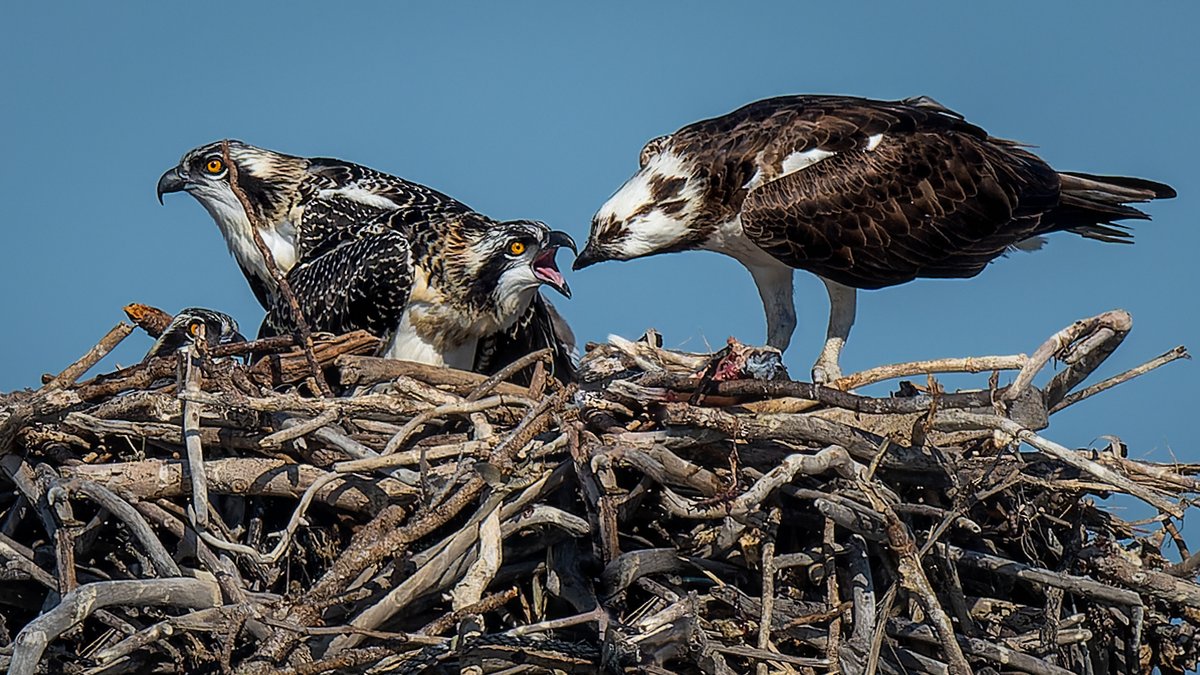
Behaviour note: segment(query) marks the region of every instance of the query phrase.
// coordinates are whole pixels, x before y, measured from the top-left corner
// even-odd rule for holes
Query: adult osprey
[[[565,295],[570,292],[554,265],[553,250],[574,242],[534,221],[498,223],[433,189],[359,165],[334,159],[295,157],[230,140],[201,145],[185,154],[179,164],[163,174],[157,185],[159,201],[166,192],[188,191],[210,212],[261,305],[269,312],[263,328],[267,333],[286,329],[290,320],[274,281],[252,237],[255,225],[281,271],[287,274],[313,330],[337,332],[362,327],[391,340],[389,356],[448,364],[489,374],[533,350],[553,346],[555,376],[570,379],[574,338],[566,324],[521,271],[516,296],[494,298],[501,303],[519,299],[518,307],[484,307],[483,290],[466,297],[468,282],[499,284],[504,265],[516,260]],[[412,296],[414,310],[434,299],[465,312],[450,321],[451,310],[441,312],[445,321],[407,323],[397,313]],[[520,255],[507,257],[501,248],[519,240],[525,248]],[[233,174],[245,203],[229,182]],[[514,289],[496,287],[489,290],[501,295]],[[412,340],[429,343],[419,349]],[[254,213],[247,217],[245,202]]]
[[[763,100],[649,141],[641,151],[640,169],[603,205],[593,219],[589,241],[574,263],[575,270],[605,260],[626,260],[661,253],[698,249],[726,253],[746,266],[756,282],[767,317],[768,344],[785,350],[795,327],[792,278],[794,267],[812,272],[823,278],[832,303],[826,342],[813,370],[814,381],[827,382],[840,378],[839,355],[854,320],[856,291],[900,284],[920,277],[973,278],[991,261],[1012,248],[1040,244],[1039,235],[1064,230],[1103,241],[1128,242],[1131,236],[1118,219],[1148,219],[1147,214],[1126,204],[1176,196],[1171,187],[1143,179],[1058,172],[1016,142],[995,138],[927,97],[884,102],[855,97],[794,95]]]

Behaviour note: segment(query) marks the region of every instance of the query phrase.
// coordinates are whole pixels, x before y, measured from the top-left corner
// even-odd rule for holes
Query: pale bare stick
[[[192,499],[189,515],[198,532],[204,532],[208,524],[208,502],[207,481],[204,471],[204,459],[200,428],[201,404],[193,399],[185,397],[182,402],[183,430],[186,452],[187,464],[190,478]],[[201,374],[197,363],[200,357],[199,349],[194,343],[184,351],[185,367],[184,381],[178,390],[191,394],[201,392],[200,381]],[[205,326],[200,324],[197,335],[198,340],[203,341],[205,337]]]
[[[1023,354],[1016,355],[955,358],[936,359],[880,366],[848,375],[834,381],[827,386],[845,391],[851,390],[890,379],[923,374],[963,372],[974,373],[998,370],[1011,370],[1024,368],[1029,358]]]
[[[1178,518],[1183,517],[1183,508],[1171,501],[1100,464],[1087,458],[1081,454],[1042,437],[1009,419],[993,415],[984,415],[955,410],[940,411],[935,418],[935,425],[939,428],[970,428],[999,430],[1026,443],[1044,453],[1062,461],[1121,491],[1139,498],[1163,512]]]
[[[1025,389],[1031,384],[1033,379],[1051,358],[1063,353],[1072,344],[1096,330],[1107,329],[1120,334],[1126,333],[1132,328],[1132,319],[1128,313],[1123,310],[1112,310],[1087,319],[1079,320],[1055,333],[1042,344],[1029,359],[1003,397],[1007,401],[1016,400]]]
[[[1050,408],[1048,412],[1052,414],[1127,381],[1149,372],[1178,359],[1190,359],[1191,357],[1185,346],[1181,345],[1149,361],[1129,370],[1066,396],[1061,401]]]
[[[65,595],[57,606],[27,624],[13,641],[13,649],[9,675],[34,675],[44,652],[50,642],[71,628],[78,625],[90,614],[99,609],[116,605],[141,607],[152,606],[171,606],[198,609],[218,606],[221,602],[221,594],[216,582],[197,578],[178,577],[169,579],[104,581],[84,585]]]
[[[762,593],[761,616],[759,623],[759,632],[757,638],[757,648],[763,651],[768,651],[770,646],[771,621],[774,611],[776,569],[775,564],[775,539],[781,512],[778,507],[773,507],[768,516],[768,525],[767,538],[762,547]],[[756,675],[767,675],[769,671],[769,665],[763,660],[756,665]]]
[[[94,346],[85,354],[52,379],[28,400],[19,404],[8,410],[8,414],[0,423],[0,455],[8,453],[19,430],[27,425],[33,417],[66,408],[78,402],[78,396],[73,392],[62,391],[72,385],[85,373],[108,354],[126,337],[132,332],[133,326],[121,321],[115,326]]]

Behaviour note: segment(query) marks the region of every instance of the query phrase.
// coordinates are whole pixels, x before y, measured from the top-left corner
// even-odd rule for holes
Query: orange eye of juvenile
[[[214,158],[208,161],[205,167],[208,172],[214,174],[219,173],[224,167],[222,160]]]
[[[510,244],[508,248],[510,254],[515,255],[520,255],[524,252],[526,248],[525,244],[519,241],[515,241]]]

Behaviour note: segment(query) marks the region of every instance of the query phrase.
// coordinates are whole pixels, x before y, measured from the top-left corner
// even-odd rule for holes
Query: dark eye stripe
[[[631,218],[635,218],[647,215],[654,210],[655,206],[654,202],[645,204],[635,211],[631,216]]]
[[[654,201],[664,201],[678,196],[682,191],[686,183],[686,179],[681,177],[664,178],[656,175],[650,182],[650,192]]]
[[[687,200],[683,199],[675,199],[673,200],[665,201],[658,203],[658,207],[664,214],[672,215],[683,211],[687,204]]]

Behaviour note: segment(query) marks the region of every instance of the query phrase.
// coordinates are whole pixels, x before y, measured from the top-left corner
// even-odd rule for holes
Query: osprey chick
[[[181,310],[177,313],[159,336],[142,361],[147,361],[157,357],[170,355],[197,340],[200,334],[200,328],[204,327],[204,340],[210,348],[222,344],[245,342],[245,338],[240,334],[237,322],[230,316],[218,311],[194,307],[190,307]]]
[[[825,346],[813,370],[814,381],[827,382],[840,377],[839,356],[855,317],[856,288],[876,289],[922,278],[968,278],[1011,248],[1039,244],[1041,235],[1064,230],[1103,241],[1126,242],[1131,236],[1117,220],[1149,218],[1128,204],[1176,196],[1171,187],[1143,179],[1058,172],[1017,143],[992,137],[956,113],[927,98],[881,101],[850,97],[797,95],[761,100],[719,117],[698,122],[648,142],[641,151],[640,169],[596,212],[587,244],[573,265],[576,270],[604,260],[624,260],[683,250],[710,250],[730,255],[747,267],[756,282],[766,314],[769,346],[787,348],[795,326],[792,279],[795,267],[821,276],[830,296],[831,310]]]
[[[397,328],[387,324],[390,310],[373,312],[374,292],[383,305],[394,305],[410,291],[398,285],[400,277],[386,278],[379,265],[400,264],[405,275],[409,234],[456,223],[470,230],[498,225],[458,201],[425,186],[355,164],[334,159],[295,157],[230,140],[205,144],[186,153],[178,165],[164,173],[156,186],[160,202],[165,193],[186,191],[196,198],[212,216],[261,305],[271,313],[263,328],[276,331],[286,323],[276,284],[253,239],[255,226],[283,274],[289,275],[303,264],[308,268],[288,283],[302,285],[310,295],[300,299],[313,330],[336,331],[355,326],[367,328],[382,336]],[[530,351],[550,346],[555,350],[555,376],[568,380],[572,375],[573,335],[551,305],[535,289],[515,320],[496,322],[505,326],[501,331],[479,336],[476,352],[467,358],[460,354],[454,359],[457,366],[490,374]],[[319,274],[344,275],[346,283],[373,284],[339,288],[320,286]],[[455,266],[457,258],[431,263]],[[235,177],[240,195],[233,188],[231,177]],[[351,292],[365,294],[350,301]],[[353,256],[367,256],[358,265]],[[348,296],[335,302],[338,291]]]
[[[299,263],[286,275],[305,316],[315,329],[339,333],[363,328],[386,340],[382,356],[470,370],[477,359],[480,341],[511,330],[528,311],[543,283],[569,297],[571,291],[556,265],[555,254],[560,247],[576,248],[572,238],[539,222],[524,220],[497,222],[472,212],[441,218],[424,219],[406,225],[396,210],[355,230],[343,230],[337,240]],[[282,297],[276,297],[264,322],[263,335],[292,331],[291,311]]]

